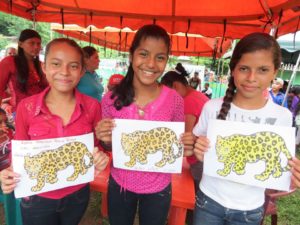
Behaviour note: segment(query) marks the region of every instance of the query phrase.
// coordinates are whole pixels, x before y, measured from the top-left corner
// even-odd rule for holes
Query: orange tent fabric
[[[109,26],[121,28],[128,27],[134,30],[145,24],[152,23],[156,23],[164,27],[169,33],[186,32],[211,37],[217,37],[224,36],[228,38],[239,38],[248,33],[257,31],[264,32],[270,32],[271,28],[278,28],[278,34],[282,35],[289,32],[294,32],[300,28],[289,24],[297,20],[300,16],[300,5],[299,0],[249,0],[245,1],[241,0],[203,0],[199,1],[191,0],[168,0],[158,1],[154,0],[150,1],[140,0],[103,0],[99,1],[73,0],[66,0],[62,1],[52,0],[0,0],[0,10],[9,13],[32,20],[48,22],[56,22],[64,24],[77,24],[83,27],[94,25],[99,28],[103,28]]]
[[[231,40],[227,39],[222,42],[222,38],[210,38],[204,37],[197,35],[188,34],[188,37],[184,36],[186,35],[182,33],[181,34],[171,35],[172,45],[170,54],[173,55],[201,56],[204,57],[213,57],[214,55],[218,58],[222,56],[231,46]],[[136,32],[130,31],[112,32],[104,30],[99,31],[99,30],[92,31],[91,33],[85,29],[81,28],[77,26],[73,27],[65,26],[65,30],[59,29],[59,26],[52,26],[53,30],[66,36],[89,42],[109,48],[124,52],[128,52],[135,33]]]

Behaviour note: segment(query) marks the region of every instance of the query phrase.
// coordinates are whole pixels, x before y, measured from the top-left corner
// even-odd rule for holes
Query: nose
[[[148,56],[147,65],[149,68],[153,68],[155,66],[156,60],[155,62],[155,57],[151,56],[149,58]]]
[[[256,74],[254,70],[250,70],[252,71],[249,71],[247,78],[249,81],[254,81],[255,79]]]
[[[68,65],[62,65],[60,71],[61,74],[66,76],[67,75],[69,70]]]

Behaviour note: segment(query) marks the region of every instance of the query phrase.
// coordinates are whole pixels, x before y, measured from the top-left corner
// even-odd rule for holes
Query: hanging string
[[[90,17],[92,23],[93,20],[93,12],[90,12]]]
[[[119,39],[119,48],[118,48],[120,52],[120,50],[121,48],[121,39],[122,33],[121,35],[123,24],[123,16],[120,16],[120,24]],[[119,55],[120,53],[119,51]]]
[[[108,33],[104,32],[104,55],[106,59],[106,43],[107,45],[106,34]]]
[[[297,44],[295,42],[296,34],[299,28],[300,21],[300,17],[299,15],[297,24],[294,34],[293,39],[293,43],[294,49],[297,47],[295,45]]]
[[[275,34],[274,38],[275,36],[275,39],[277,39],[279,27],[283,14],[283,10],[281,9],[279,13],[279,17],[277,26]]]
[[[125,48],[124,50],[126,53],[127,49],[127,44],[128,36],[128,32],[126,32],[125,37]]]
[[[227,25],[227,21],[228,20],[224,19],[223,24],[223,31],[222,40],[220,46],[220,53],[224,52],[223,51],[222,46],[223,48],[223,44],[225,37]]]
[[[188,34],[190,27],[191,20],[189,18],[188,22],[188,26],[187,30],[185,34],[186,40],[186,50],[188,47],[189,43]]]
[[[90,30],[89,33],[89,46],[91,46],[92,38],[92,26],[90,26],[89,29]]]
[[[13,2],[14,1],[10,0],[9,1],[8,5],[10,13],[12,14]]]
[[[62,27],[63,30],[64,28],[64,23],[65,25],[64,20],[64,10],[62,7],[60,11],[61,15]]]

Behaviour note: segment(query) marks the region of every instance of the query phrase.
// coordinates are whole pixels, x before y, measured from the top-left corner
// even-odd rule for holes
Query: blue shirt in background
[[[103,92],[104,90],[103,86],[100,81],[100,79],[97,73],[95,72],[92,73],[88,71],[86,71],[84,75],[81,79],[77,86],[78,90],[82,93],[92,97],[98,100],[99,101],[101,101]]]

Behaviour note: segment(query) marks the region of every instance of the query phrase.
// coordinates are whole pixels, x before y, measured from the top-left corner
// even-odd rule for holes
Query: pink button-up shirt
[[[111,170],[111,175],[121,187],[136,193],[154,193],[163,190],[171,181],[171,174],[152,172],[145,172],[125,170],[112,167]],[[173,90],[165,86],[164,85],[158,98],[146,106],[143,110],[145,112],[143,120],[162,121],[184,121],[184,106],[182,97]],[[102,107],[103,118],[132,119],[140,119],[138,112],[138,106],[134,103],[117,111],[113,105],[114,100],[110,98],[112,92],[108,92],[101,101]]]
[[[64,125],[62,119],[58,116],[51,113],[45,103],[44,99],[50,88],[48,88],[39,94],[26,98],[20,102],[17,108],[16,121],[16,129],[15,140],[38,140],[52,138],[65,137],[86,134],[94,131],[96,124],[101,118],[101,105],[97,100],[83,94],[76,90],[75,91],[76,104],[75,109],[68,124]],[[82,184],[40,194],[38,195],[42,197],[54,199],[59,199],[80,189],[87,184]]]

